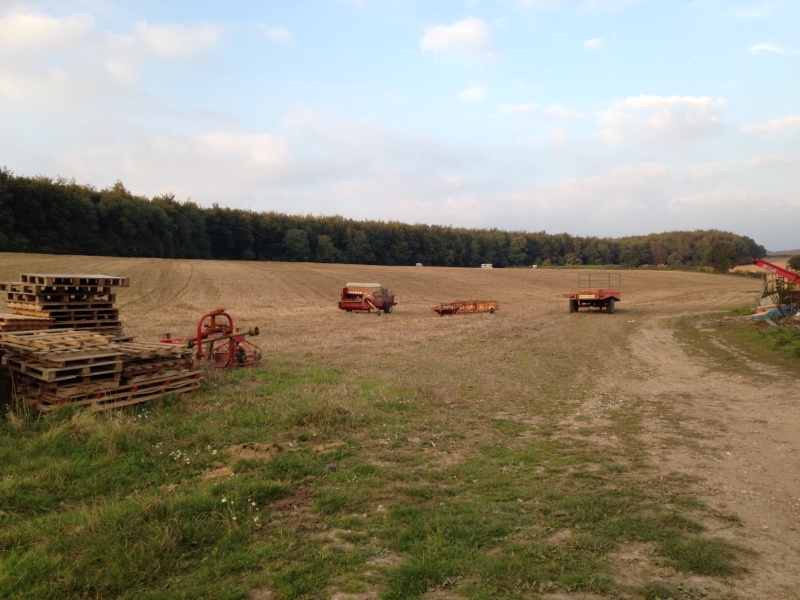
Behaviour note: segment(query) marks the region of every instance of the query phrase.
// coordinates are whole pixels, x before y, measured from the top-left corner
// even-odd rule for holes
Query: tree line
[[[621,238],[579,237],[561,233],[469,229],[444,226],[376,221],[357,221],[339,216],[289,215],[272,211],[260,212],[219,207],[203,208],[191,201],[177,201],[172,194],[147,198],[133,194],[119,181],[112,188],[100,190],[61,178],[16,176],[4,168],[0,172],[0,252],[15,252],[164,258],[318,262],[387,265],[411,265],[473,267],[490,262],[496,267],[614,265],[632,268],[648,265],[667,265],[674,268],[711,266],[720,271],[766,255],[766,249],[747,237],[716,230],[673,232]]]

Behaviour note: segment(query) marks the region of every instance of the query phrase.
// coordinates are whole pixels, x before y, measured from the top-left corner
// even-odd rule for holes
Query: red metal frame
[[[222,308],[203,314],[198,321],[196,337],[173,338],[169,332],[160,338],[161,343],[178,344],[186,344],[191,348],[196,348],[195,357],[199,359],[213,360],[217,367],[232,369],[236,366],[250,366],[260,364],[262,359],[260,348],[245,339],[249,335],[259,335],[258,327],[247,330],[235,330],[233,318]],[[220,346],[215,346],[216,342],[221,342]]]
[[[800,274],[779,267],[760,258],[755,258],[752,263],[766,270],[774,273],[796,283],[800,283]]]
[[[495,300],[471,300],[469,301],[459,300],[449,303],[443,303],[438,306],[432,307],[432,310],[441,316],[461,314],[470,314],[486,312],[493,313],[499,309],[499,301]]]

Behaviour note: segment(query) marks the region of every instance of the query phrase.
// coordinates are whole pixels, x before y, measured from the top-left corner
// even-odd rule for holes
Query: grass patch
[[[735,547],[708,535],[693,516],[730,523],[730,517],[716,516],[686,493],[687,481],[656,487],[612,450],[560,436],[560,422],[591,388],[583,360],[555,348],[535,354],[544,373],[521,384],[511,376],[532,360],[530,354],[516,353],[512,342],[501,368],[486,375],[491,385],[452,366],[441,382],[426,377],[371,379],[283,360],[270,368],[237,371],[228,379],[216,377],[199,394],[113,414],[60,410],[42,419],[0,421],[0,457],[5,468],[0,490],[0,596],[11,598],[247,598],[252,590],[268,590],[277,600],[329,598],[334,592],[373,593],[384,599],[421,597],[430,590],[445,590],[465,598],[513,599],[556,590],[618,595],[611,555],[629,540],[651,542],[658,560],[680,572],[724,578],[740,573],[744,557]],[[624,442],[626,451],[638,449],[639,416],[621,411],[612,413],[608,430]],[[458,376],[472,389],[468,398],[454,396],[451,379]],[[603,344],[598,319],[586,339]],[[566,337],[584,335],[576,326]]]

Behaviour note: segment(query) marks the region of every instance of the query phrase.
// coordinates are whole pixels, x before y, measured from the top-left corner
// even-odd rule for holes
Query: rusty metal
[[[499,300],[458,300],[448,303],[443,303],[437,306],[432,307],[432,310],[441,316],[461,314],[492,313],[499,309]]]

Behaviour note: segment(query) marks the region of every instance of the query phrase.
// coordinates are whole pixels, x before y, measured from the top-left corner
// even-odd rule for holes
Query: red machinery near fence
[[[168,333],[161,336],[160,342],[169,344],[184,345],[190,348],[196,348],[196,359],[213,360],[217,367],[228,368],[232,370],[235,366],[250,366],[260,364],[262,359],[261,349],[247,340],[246,336],[255,336],[259,334],[258,326],[248,329],[235,329],[233,319],[224,309],[216,309],[201,316],[198,322],[196,336],[177,338]]]
[[[459,300],[449,303],[443,303],[431,309],[441,316],[460,314],[469,314],[486,312],[493,313],[499,309],[499,301],[495,300],[474,300],[468,301]]]
[[[620,285],[621,277],[620,273],[592,273],[579,275],[578,292],[562,295],[569,300],[569,313],[577,312],[582,307],[589,307],[604,309],[608,313],[615,313],[615,303],[621,301],[621,290]]]

